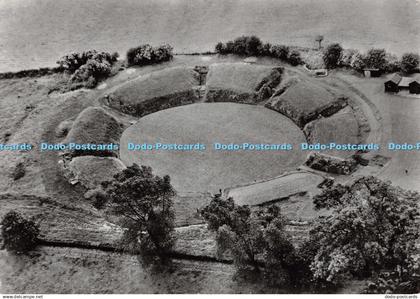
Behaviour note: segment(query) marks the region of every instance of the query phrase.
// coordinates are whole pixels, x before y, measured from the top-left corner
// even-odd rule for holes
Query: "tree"
[[[153,64],[171,60],[173,57],[173,49],[171,45],[165,44],[157,47],[153,47],[149,44],[145,44],[134,48],[129,49],[126,54],[127,62],[128,66],[134,65],[138,65],[140,66]]]
[[[34,221],[26,219],[20,214],[14,211],[11,211],[6,214],[1,222],[1,233],[3,241],[3,245],[6,250],[13,252],[18,254],[25,253],[35,248],[38,243],[39,227]]]
[[[288,59],[289,52],[289,48],[287,46],[281,45],[272,45],[270,49],[270,55],[274,57],[282,60],[285,61]]]
[[[364,63],[366,67],[371,68],[376,68],[384,72],[387,68],[387,54],[385,50],[386,49],[370,49],[367,53],[364,58]]]
[[[357,180],[350,186],[334,186],[324,191],[322,195],[315,198],[315,204],[319,207],[325,207],[333,210],[331,215],[320,219],[310,234],[312,240],[316,240],[319,246],[311,266],[315,280],[321,280],[335,285],[339,284],[345,279],[352,276],[369,277],[373,274],[385,269],[397,269],[407,272],[414,259],[415,242],[419,236],[419,227],[415,219],[419,214],[417,207],[417,203],[420,199],[416,193],[405,192],[373,177],[364,177]]]
[[[126,228],[122,241],[124,248],[130,251],[139,251],[144,261],[149,262],[153,261],[159,258],[161,262],[165,262],[168,258],[168,254],[175,242],[174,234],[174,214],[172,197],[176,194],[171,184],[169,176],[160,177],[152,174],[152,168],[135,164],[115,175],[107,191],[114,203],[114,209],[117,214],[123,216],[123,226]]]
[[[229,251],[233,258],[235,265],[239,271],[248,270],[262,271],[266,282],[270,284],[276,285],[293,282],[293,285],[298,285],[299,283],[295,276],[300,272],[296,271],[297,267],[298,261],[294,246],[290,242],[290,238],[285,231],[286,220],[280,215],[280,210],[277,206],[273,206],[252,211],[248,206],[241,206],[235,205],[232,198],[223,199],[219,193],[212,200],[202,211],[202,215],[208,223],[208,229],[218,232],[216,238],[218,249],[218,255],[220,256]]]
[[[323,59],[325,64],[328,69],[336,68],[337,67],[339,63],[343,53],[343,49],[340,44],[336,43],[328,45],[328,46],[325,50],[323,55]]]
[[[322,47],[321,44],[324,39],[324,36],[322,35],[318,35],[315,37],[315,41],[318,42],[319,48],[318,47],[319,51]]]
[[[420,59],[419,54],[413,53],[404,53],[401,60],[401,68],[403,72],[408,73],[412,73],[419,67]]]
[[[302,63],[302,60],[300,54],[297,50],[292,50],[288,55],[288,61],[292,66],[296,66]]]

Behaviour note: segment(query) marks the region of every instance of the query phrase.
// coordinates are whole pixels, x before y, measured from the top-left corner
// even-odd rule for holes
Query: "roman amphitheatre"
[[[75,184],[80,177],[80,184],[91,190],[93,185],[89,180],[89,173],[100,173],[103,181],[110,180],[122,167],[134,164],[151,166],[155,173],[162,176],[168,174],[179,196],[186,194],[214,194],[221,190],[233,193],[236,187],[253,186],[260,189],[267,181],[276,180],[279,186],[291,176],[302,175],[309,178],[317,176],[318,180],[309,180],[310,184],[319,184],[330,175],[348,174],[357,168],[357,161],[352,159],[356,152],[331,152],[317,158],[322,162],[310,162],[308,158],[309,151],[303,151],[299,149],[301,143],[327,143],[331,142],[356,144],[365,142],[370,129],[366,116],[356,101],[332,86],[318,84],[315,79],[286,67],[272,64],[250,64],[239,61],[235,62],[216,62],[205,65],[169,67],[137,76],[120,84],[102,90],[104,94],[98,97],[99,106],[84,109],[70,125],[67,120],[61,127],[69,124],[68,133],[63,139],[65,143],[120,143],[120,151],[90,153],[77,151],[70,152],[62,162],[65,173]],[[292,149],[268,150],[242,150],[214,149],[216,143],[227,145],[238,144],[289,144]],[[201,144],[202,149],[176,150],[171,149],[135,150],[129,148],[129,144],[143,145],[164,144],[194,145]],[[284,194],[281,187],[266,199],[270,201],[301,192],[306,188],[296,186]],[[325,166],[316,167],[329,159]],[[346,170],[347,164],[355,169]],[[83,157],[85,162],[77,163]],[[94,162],[101,158],[101,163]]]
[[[245,286],[231,281],[233,272],[229,257],[217,264],[215,240],[197,211],[208,203],[220,189],[225,196],[231,196],[238,203],[255,207],[270,204],[279,205],[288,217],[287,229],[297,245],[307,236],[311,221],[327,212],[313,208],[312,197],[321,192],[321,187],[332,180],[343,183],[353,180],[361,175],[381,175],[390,159],[380,153],[329,151],[318,154],[298,149],[301,143],[322,143],[359,144],[384,142],[384,122],[380,111],[373,100],[344,79],[347,75],[332,75],[326,78],[319,78],[308,73],[301,67],[293,67],[274,59],[262,58],[251,64],[238,57],[219,57],[215,55],[184,56],[179,54],[173,61],[155,66],[125,68],[93,90],[79,90],[63,93],[48,93],[55,77],[11,79],[27,102],[17,102],[5,83],[1,82],[3,95],[9,101],[2,111],[5,115],[12,109],[23,112],[17,123],[7,122],[1,124],[9,142],[24,140],[34,144],[41,140],[57,143],[119,144],[119,150],[46,152],[5,153],[0,164],[10,172],[17,163],[25,163],[27,174],[17,181],[1,178],[0,188],[8,193],[0,197],[3,204],[2,215],[9,210],[18,209],[27,216],[40,216],[42,239],[44,243],[42,260],[30,267],[35,269],[57,265],[46,276],[52,278],[58,272],[67,277],[67,269],[73,269],[71,286],[60,286],[63,291],[80,292],[90,287],[109,285],[109,292],[179,292],[259,292],[262,288],[253,284]],[[112,252],[123,232],[117,220],[92,205],[104,182],[134,163],[151,166],[157,175],[169,175],[177,194],[174,201],[177,242],[175,246],[175,262],[183,266],[177,271],[178,279],[164,275],[150,278],[133,257]],[[213,143],[291,144],[295,150],[233,151],[213,150]],[[128,143],[141,144],[204,144],[207,148],[200,150],[128,151]],[[19,261],[3,259],[0,266],[13,272],[8,281],[13,286],[11,279],[20,275],[16,270],[28,266],[31,260]],[[40,284],[26,284],[25,291],[46,292],[58,287],[43,280]],[[82,259],[101,274],[93,274],[77,261]],[[34,274],[25,272],[23,280],[34,281]],[[89,283],[83,280],[87,270],[93,278]],[[106,265],[97,262],[106,255]],[[14,194],[27,194],[17,200]],[[196,271],[193,278],[187,269]],[[143,283],[135,282],[141,276]]]

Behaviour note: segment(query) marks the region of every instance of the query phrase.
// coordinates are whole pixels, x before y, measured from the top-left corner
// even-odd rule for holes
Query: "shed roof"
[[[396,74],[389,80],[385,82],[391,82],[398,85],[400,82],[402,78],[399,74]]]
[[[419,74],[414,75],[409,77],[402,77],[401,81],[399,82],[399,86],[402,87],[408,87],[410,83],[415,82],[415,81],[420,82],[420,78]]]

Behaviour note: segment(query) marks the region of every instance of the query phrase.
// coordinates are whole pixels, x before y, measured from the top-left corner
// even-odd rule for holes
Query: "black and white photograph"
[[[5,299],[81,297],[159,294],[172,295],[269,294],[279,296],[354,298],[370,296],[391,299],[418,299],[420,285],[420,0],[0,0],[0,298]]]

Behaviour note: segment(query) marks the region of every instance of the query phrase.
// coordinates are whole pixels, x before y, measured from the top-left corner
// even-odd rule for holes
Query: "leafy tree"
[[[217,232],[216,238],[219,256],[227,252],[231,253],[235,264],[238,270],[253,270],[262,271],[265,279],[267,283],[275,285],[287,283],[299,284],[296,279],[298,264],[298,260],[294,246],[290,242],[290,238],[285,231],[285,219],[280,215],[280,210],[277,206],[273,206],[252,211],[248,206],[241,206],[235,205],[232,198],[223,199],[220,194],[215,196],[208,206],[201,211],[208,224],[209,229]]]
[[[39,229],[38,225],[31,220],[27,220],[20,214],[14,211],[11,211],[6,214],[1,222],[1,233],[3,241],[3,247],[9,251],[13,252],[18,254],[25,253],[35,248],[38,242]]]
[[[370,49],[367,53],[364,58],[364,64],[369,68],[376,68],[384,72],[387,68],[387,54],[385,50],[386,49]]]
[[[323,55],[323,59],[325,64],[328,69],[336,68],[337,67],[339,63],[343,53],[343,49],[340,44],[336,43],[328,45],[328,46],[325,50]]]
[[[289,47],[282,45],[273,45],[270,50],[270,54],[274,57],[282,60],[285,61],[288,59],[289,51]]]
[[[227,52],[226,45],[224,43],[220,42],[218,42],[215,47],[215,49],[216,53],[224,55],[222,54],[228,54]]]
[[[404,53],[401,60],[401,68],[403,72],[408,73],[413,73],[419,66],[420,61],[420,57],[419,54],[413,53]]]
[[[319,247],[311,265],[315,280],[320,280],[337,285],[350,276],[368,277],[384,269],[398,269],[405,271],[410,268],[414,255],[415,242],[419,235],[419,227],[415,220],[418,215],[417,203],[420,198],[418,194],[403,191],[373,177],[366,177],[356,180],[350,187],[334,186],[325,190],[322,195],[315,198],[315,205],[329,208],[333,211],[329,217],[321,218],[311,233],[311,239],[319,243]],[[320,203],[323,198],[324,203]]]
[[[291,65],[296,66],[302,63],[302,60],[300,54],[297,50],[292,50],[288,55],[288,61]]]
[[[169,176],[160,177],[152,174],[152,168],[134,164],[115,175],[107,191],[114,203],[114,209],[117,214],[123,216],[123,224],[126,229],[122,241],[124,248],[130,251],[140,251],[143,261],[150,262],[158,258],[163,262],[167,261],[168,253],[172,248],[175,241],[174,234],[174,214],[172,197],[176,194],[171,184]]]

